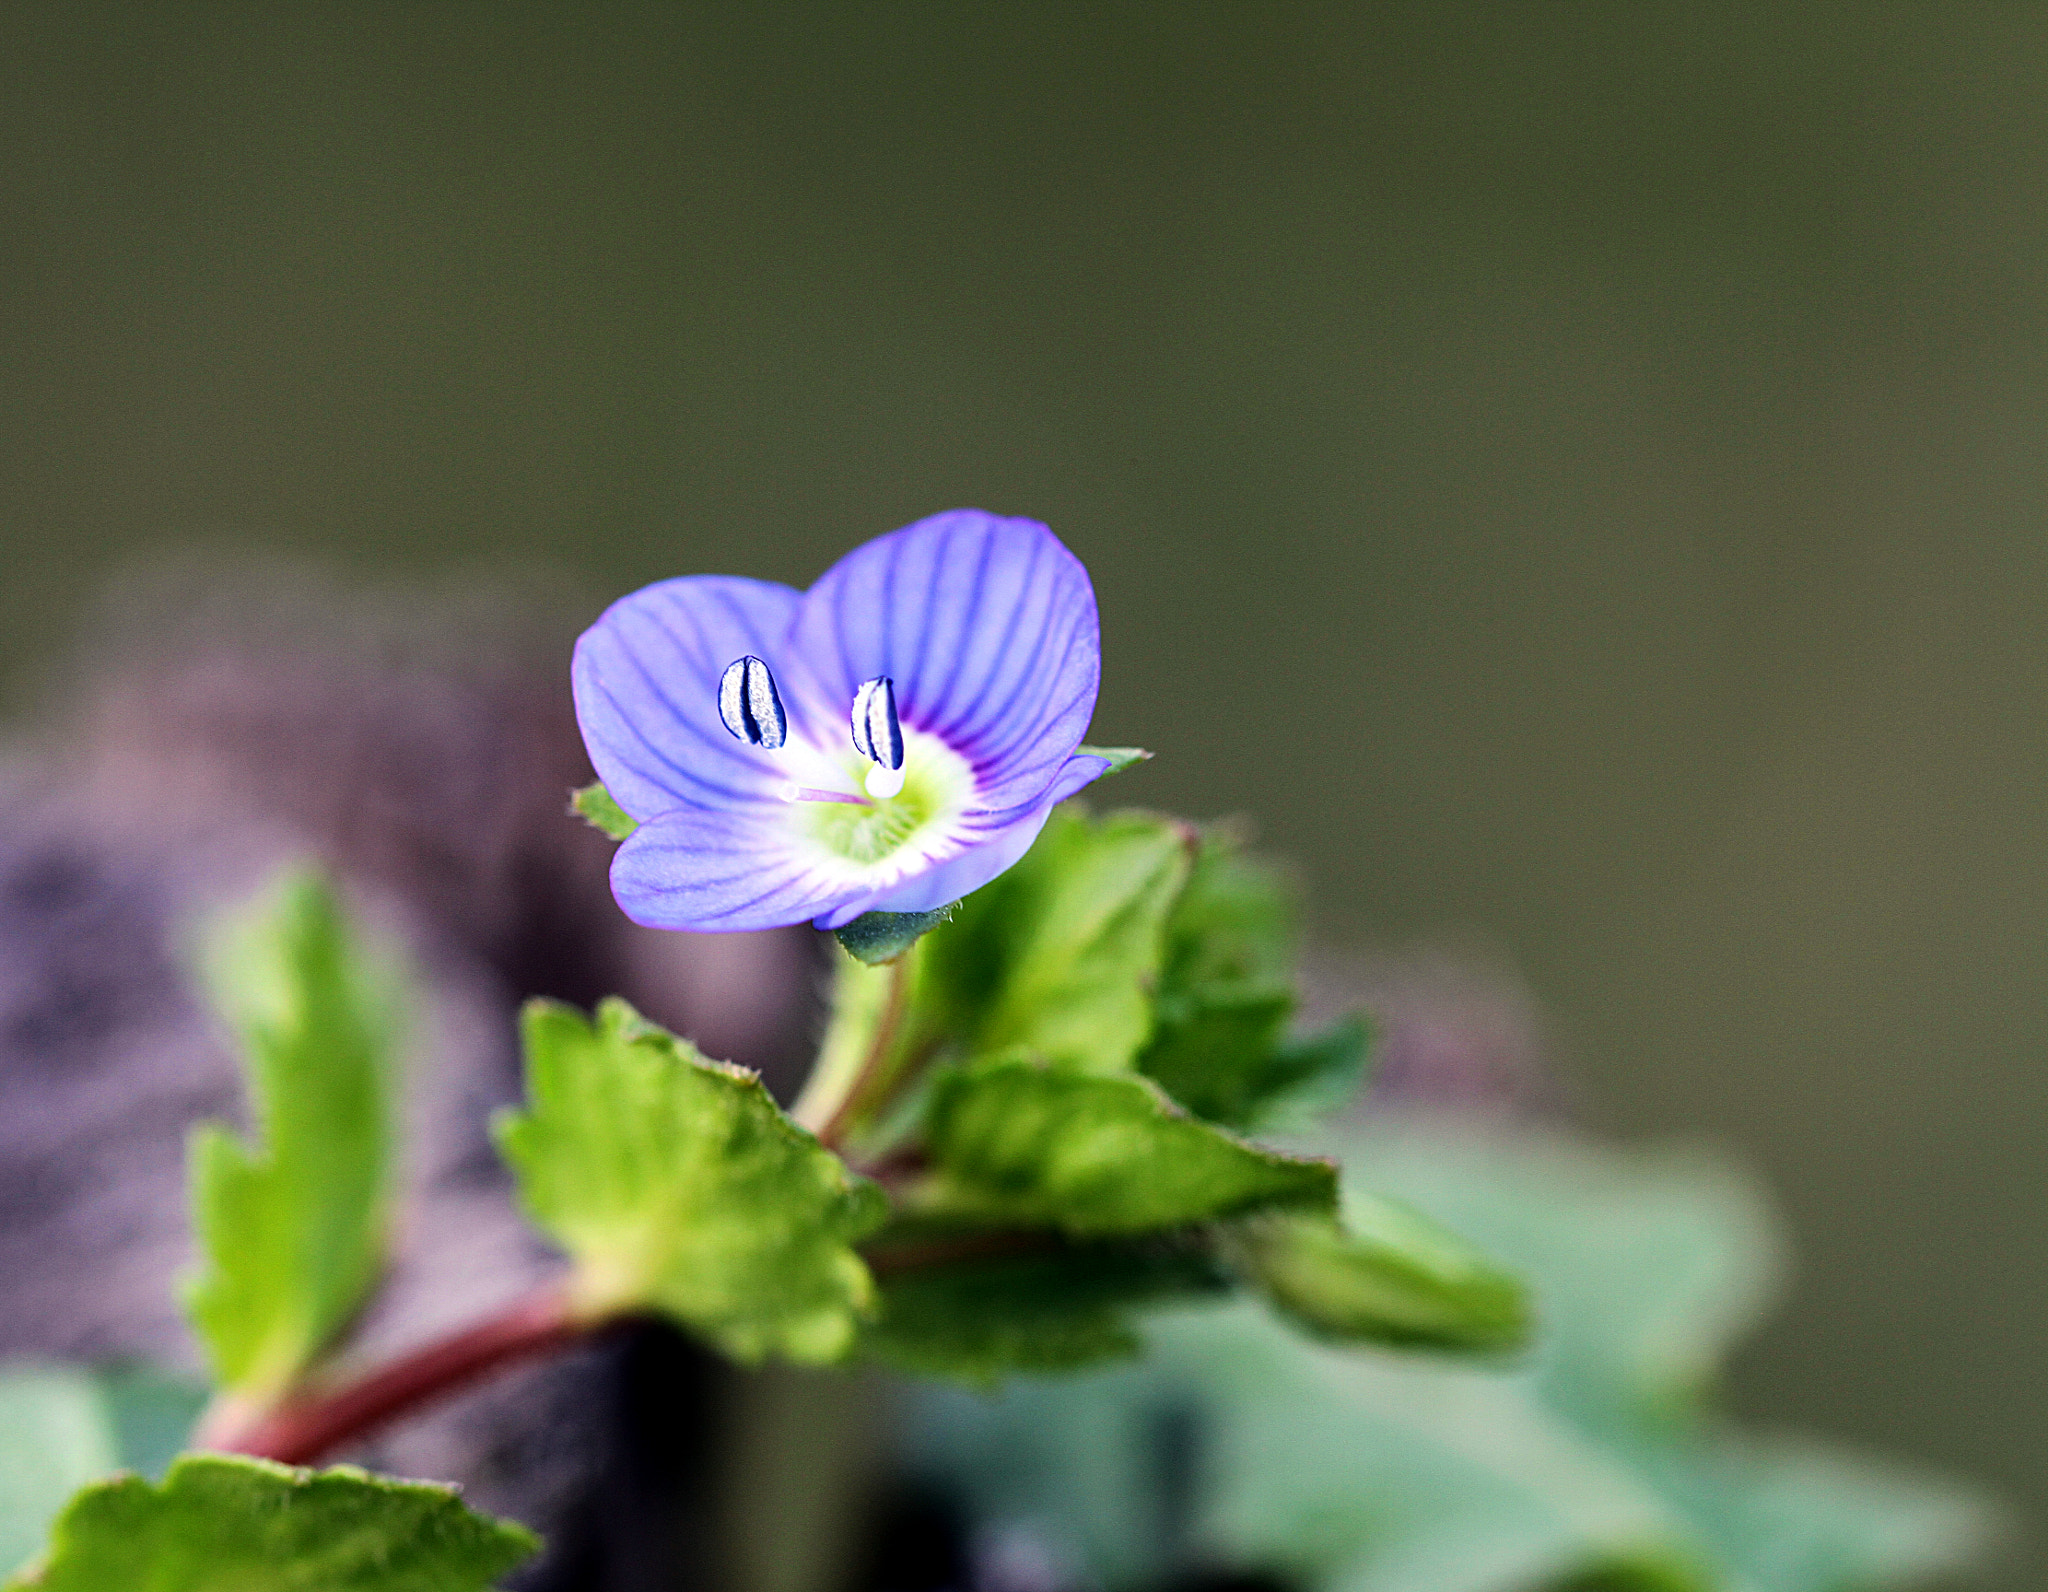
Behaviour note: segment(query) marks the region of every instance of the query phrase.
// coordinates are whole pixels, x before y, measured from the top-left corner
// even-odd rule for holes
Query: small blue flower
[[[1105,758],[1075,754],[1096,705],[1100,668],[1098,612],[1086,569],[1042,524],[962,509],[923,520],[855,549],[806,591],[741,577],[693,576],[656,583],[616,602],[578,641],[571,675],[578,718],[590,756],[611,797],[640,824],[614,857],[611,883],[621,907],[637,922],[665,929],[732,932],[805,922],[834,929],[869,911],[928,912],[960,898],[1015,864],[1039,833],[1051,808],[1107,770]]]

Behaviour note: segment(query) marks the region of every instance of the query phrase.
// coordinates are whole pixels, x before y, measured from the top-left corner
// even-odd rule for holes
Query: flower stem
[[[868,968],[847,957],[835,994],[835,1013],[815,1070],[791,1109],[791,1116],[829,1147],[838,1148],[895,1080],[890,1065],[909,1005],[916,948],[879,968]]]
[[[331,1386],[302,1389],[274,1407],[251,1411],[224,1403],[207,1417],[195,1439],[197,1446],[298,1464],[312,1463],[331,1450],[513,1363],[551,1353],[609,1324],[576,1314],[561,1286],[551,1284],[521,1298],[490,1318],[426,1344],[380,1367]]]

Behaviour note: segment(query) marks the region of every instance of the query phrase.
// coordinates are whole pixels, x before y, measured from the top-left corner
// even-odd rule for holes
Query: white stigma
[[[867,770],[864,780],[864,787],[869,796],[878,800],[886,800],[900,793],[906,781],[906,770],[900,767],[892,769],[880,763],[875,763]]]

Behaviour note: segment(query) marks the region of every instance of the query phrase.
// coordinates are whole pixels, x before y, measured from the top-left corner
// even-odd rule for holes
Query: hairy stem
[[[511,1364],[552,1353],[609,1324],[577,1316],[560,1286],[550,1285],[519,1299],[490,1318],[428,1343],[382,1366],[329,1386],[303,1388],[276,1406],[252,1411],[227,1402],[210,1413],[194,1440],[198,1446],[296,1464],[311,1463],[342,1444],[364,1436],[397,1417],[411,1413]]]

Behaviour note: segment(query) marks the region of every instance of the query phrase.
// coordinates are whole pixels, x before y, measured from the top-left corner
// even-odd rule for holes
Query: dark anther
[[[718,695],[720,715],[726,727],[736,737],[772,751],[785,744],[787,724],[786,715],[773,676],[764,660],[748,654],[728,665],[721,678]]]
[[[876,763],[891,770],[901,769],[904,762],[904,744],[891,678],[879,677],[862,683],[856,695],[851,716],[852,741],[856,749]]]

